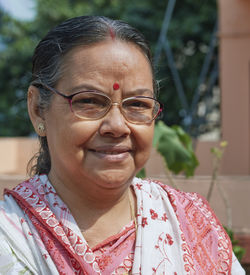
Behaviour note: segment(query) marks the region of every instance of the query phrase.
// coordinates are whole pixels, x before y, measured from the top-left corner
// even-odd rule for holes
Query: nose
[[[120,104],[115,103],[114,102],[109,111],[102,120],[99,130],[100,135],[105,136],[116,137],[124,137],[130,134],[130,128],[129,128],[126,120],[120,110],[119,105]]]

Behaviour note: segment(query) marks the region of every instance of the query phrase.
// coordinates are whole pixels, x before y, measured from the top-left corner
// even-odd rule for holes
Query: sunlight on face
[[[112,106],[108,113],[102,118],[97,120],[83,120],[75,116],[71,111],[67,100],[55,94],[51,107],[46,115],[46,122],[47,136],[52,162],[50,177],[52,181],[56,178],[77,182],[82,185],[105,188],[115,188],[127,183],[144,165],[148,158],[150,153],[153,135],[154,123],[138,125],[129,122],[125,119],[117,106]],[[61,92],[67,95],[84,90],[93,90],[108,95],[113,102],[119,102],[126,97],[143,94],[149,96],[153,96],[153,84],[151,68],[144,54],[133,44],[116,41],[107,41],[88,47],[78,47],[70,51],[64,59],[64,75],[55,88]],[[113,88],[114,83],[120,84],[118,89]]]

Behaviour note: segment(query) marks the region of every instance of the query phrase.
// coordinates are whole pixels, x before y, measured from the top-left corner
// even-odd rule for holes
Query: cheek
[[[88,123],[90,122],[76,121],[70,121],[64,120],[63,122],[55,124],[56,123],[51,123],[48,130],[47,137],[49,145],[53,151],[54,154],[58,154],[64,157],[70,157],[70,158],[74,156],[78,159],[83,157],[84,149],[85,144],[94,136],[97,131],[97,127],[94,122]]]
[[[134,137],[135,139],[136,152],[135,159],[136,164],[141,165],[143,166],[148,159],[149,158],[152,146],[153,137],[154,133],[154,125],[152,125],[147,127],[143,125],[143,129],[138,129],[138,131],[135,131]]]

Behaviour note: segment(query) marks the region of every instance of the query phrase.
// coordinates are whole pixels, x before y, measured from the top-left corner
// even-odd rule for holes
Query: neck
[[[110,224],[112,221],[112,228],[114,224],[114,230],[118,231],[132,219],[135,214],[135,200],[134,195],[129,194],[131,191],[129,187],[131,183],[131,180],[127,182],[118,188],[113,188],[105,189],[95,184],[88,183],[88,185],[79,183],[72,184],[72,181],[64,181],[50,173],[49,178],[54,187],[61,198],[67,205],[81,230],[85,231],[95,226],[100,226],[100,228],[106,224]],[[131,210],[133,214],[131,218]],[[133,209],[131,209],[131,203]]]
[[[82,207],[92,209],[97,211],[99,210],[108,209],[118,204],[126,198],[128,189],[131,183],[131,180],[119,188],[109,188],[105,189],[89,183],[89,187],[85,188],[85,186],[80,184],[72,184],[72,181],[68,184],[64,182],[55,180],[49,176],[49,180],[53,185],[61,199],[66,203],[68,207],[73,208],[77,208],[82,209]],[[94,186],[94,188],[91,187]]]

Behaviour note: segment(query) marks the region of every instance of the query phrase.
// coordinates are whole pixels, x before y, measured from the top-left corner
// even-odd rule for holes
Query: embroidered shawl
[[[135,227],[132,223],[122,229],[120,233],[110,238],[103,243],[92,249],[87,244],[67,206],[62,201],[49,181],[46,175],[41,175],[33,178],[20,184],[12,190],[5,190],[5,200],[0,203],[0,273],[11,266],[17,269],[22,267],[23,274],[135,274],[172,274],[176,275],[189,274],[245,274],[232,252],[231,242],[220,223],[209,206],[204,199],[195,193],[183,193],[159,182],[135,178],[132,184],[137,198],[137,230],[135,238]],[[15,262],[9,259],[15,258]]]

